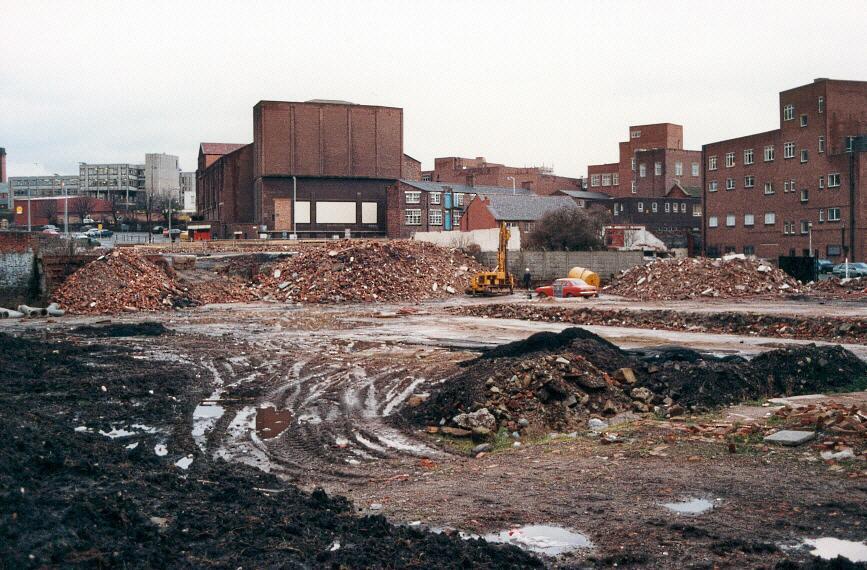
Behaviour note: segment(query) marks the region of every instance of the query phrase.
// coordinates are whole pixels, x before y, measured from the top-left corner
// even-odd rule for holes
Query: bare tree
[[[606,209],[600,208],[587,209],[581,208],[567,208],[548,213],[536,222],[534,229],[528,236],[527,245],[529,249],[556,250],[591,250],[603,247],[603,230],[610,217]]]
[[[119,192],[112,192],[109,196],[109,200],[111,208],[111,214],[114,226],[117,226],[119,223],[119,216],[122,204],[122,197]]]
[[[57,201],[53,199],[49,199],[45,200],[39,200],[38,205],[37,214],[47,219],[47,224],[56,225],[57,223]]]
[[[79,217],[79,222],[83,223],[84,219],[96,208],[97,204],[96,200],[92,196],[84,195],[69,199],[69,210]]]

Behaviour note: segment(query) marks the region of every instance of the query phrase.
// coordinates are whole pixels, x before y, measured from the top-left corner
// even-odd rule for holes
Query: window
[[[803,234],[807,234],[809,231],[810,223],[806,220],[801,220],[800,223],[800,233]]]
[[[840,173],[833,173],[828,175],[828,188],[837,187],[841,186],[840,177]]]
[[[633,157],[631,160],[631,170],[634,172],[636,169],[636,159]]]
[[[691,165],[691,170],[692,176],[696,177],[700,175],[700,164],[697,162],[693,162]]]
[[[818,220],[820,223],[824,222],[825,217],[824,214],[825,213],[823,208],[820,208],[818,211]]]
[[[823,96],[819,96],[818,99],[818,113],[821,113],[820,114],[824,112],[825,100]]]
[[[788,193],[790,189],[790,182],[788,181],[784,181],[784,193]]]
[[[642,202],[638,202],[637,205],[637,211],[643,213],[644,211],[644,203]]]
[[[744,217],[744,226],[750,226],[748,227],[754,226],[754,215],[752,214],[745,214]]]
[[[746,165],[750,165],[754,163],[754,149],[750,148],[751,149],[745,149],[744,152],[744,164]]]
[[[635,194],[637,191],[636,183],[633,179],[633,181],[631,181],[631,193]]]
[[[646,175],[646,165],[642,162],[639,166],[639,177],[645,177]]]
[[[462,215],[463,214],[459,211],[453,211],[452,214],[453,222],[452,227],[455,228],[459,228],[460,226],[460,222]]]
[[[419,204],[421,201],[421,191],[410,191],[405,193],[405,203],[410,204]]]
[[[639,130],[634,130],[636,131],[631,131],[630,135],[632,139],[639,138],[640,138],[641,134],[641,131]]]
[[[775,213],[773,212],[768,212],[764,214],[764,225],[774,225],[775,223]]]
[[[794,158],[795,154],[795,142],[785,142],[784,145],[784,159]]]
[[[718,227],[718,220],[717,216],[710,216],[708,219],[708,227],[710,228],[714,228]]]
[[[765,182],[764,185],[764,194],[768,195],[773,194],[774,194],[774,191],[772,182]]]
[[[755,255],[755,247],[751,245],[744,245],[743,247],[743,251],[744,255],[750,256]]]
[[[602,187],[611,186],[612,178],[611,174],[603,174],[601,177],[601,183]]]
[[[827,245],[827,255],[830,257],[840,256],[842,253],[842,249],[840,245]]]
[[[669,203],[665,203],[664,206],[664,210],[666,213],[670,213],[670,208],[671,204]]]
[[[783,107],[783,119],[786,121],[794,119],[794,105],[790,104]]]
[[[406,209],[405,212],[405,225],[420,225],[421,221],[421,209]]]
[[[784,221],[784,225],[783,230],[784,235],[788,235],[789,234],[793,232],[791,231],[790,230],[790,223]]]
[[[825,188],[825,180],[824,176],[819,176],[818,186],[820,190],[821,189]]]
[[[726,167],[733,167],[735,164],[735,153],[733,152],[728,152],[726,155]]]
[[[437,192],[434,192],[430,194],[430,203],[435,205],[439,205],[441,202],[441,193]]]
[[[651,207],[652,212],[655,213],[658,211],[658,207],[657,202],[652,202]]]
[[[617,173],[613,173],[612,176],[612,184],[616,186],[619,185],[619,174]]]
[[[614,216],[618,216],[620,211],[620,205],[619,203],[615,203],[613,209],[613,214]]]
[[[744,187],[747,188],[753,188],[755,185],[755,177],[752,175],[748,175],[744,177]]]
[[[735,188],[735,182],[734,178],[727,178],[726,181],[726,190],[734,190]]]
[[[840,221],[841,217],[840,208],[828,208],[827,212],[828,214],[827,218],[829,222],[834,221]]]
[[[694,204],[692,209],[692,213],[693,217],[701,217],[702,215],[702,209],[701,205],[697,204]]]
[[[687,205],[685,202],[680,204],[680,209],[681,213],[685,214],[686,213]]]
[[[854,140],[855,137],[849,136],[846,140],[846,152],[852,152],[853,148]]]
[[[729,227],[735,227],[736,223],[736,216],[733,214],[728,214],[726,217],[726,226]]]
[[[716,192],[718,189],[718,182],[715,180],[709,182],[708,187],[708,192]]]
[[[455,193],[454,196],[454,205],[460,207],[464,206],[464,193]]]
[[[800,192],[800,202],[804,203],[808,202],[809,198],[807,189],[802,189]]]
[[[591,175],[591,186],[594,187],[598,187],[600,184],[600,175],[596,174],[597,175]]]
[[[764,147],[764,162],[770,162],[774,160],[774,154],[775,154],[773,145],[769,145]]]
[[[806,163],[808,160],[808,150],[806,149],[801,149],[800,152],[800,163]]]
[[[800,126],[803,127],[807,127],[808,121],[807,115],[806,114],[802,114],[801,116],[800,114]]]
[[[681,161],[676,161],[675,164],[675,176],[682,176],[683,174],[683,162]]]
[[[708,170],[716,170],[717,168],[717,156],[710,156],[708,159]]]
[[[825,138],[824,136],[820,136],[819,138],[818,136],[818,152],[820,153],[824,153],[825,149]]]
[[[442,225],[443,219],[443,215],[442,210],[438,209],[433,209],[429,211],[429,224],[438,226]]]

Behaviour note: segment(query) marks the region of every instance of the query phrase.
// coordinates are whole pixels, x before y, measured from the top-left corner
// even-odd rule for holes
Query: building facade
[[[703,216],[700,187],[692,187],[684,188],[675,184],[665,196],[648,198],[633,196],[620,197],[613,200],[612,224],[646,228],[670,249],[686,249],[688,255],[698,255],[701,251],[701,232]]]
[[[484,157],[471,158],[451,157],[435,158],[434,170],[421,172],[421,181],[446,182],[475,186],[512,187],[513,182],[516,187],[524,188],[540,195],[551,195],[560,190],[582,190],[582,179],[555,175],[549,167],[514,167],[501,164],[487,162]]]
[[[40,176],[30,176],[12,177],[8,180],[13,199],[20,199],[49,197],[67,195],[78,195],[80,191],[80,177],[76,175],[44,175]]]
[[[117,163],[91,164],[87,163],[79,163],[79,187],[81,193],[100,199],[104,199],[125,205],[132,206],[135,202],[143,200],[145,187],[145,165],[141,164]]]
[[[146,153],[145,158],[144,172],[145,182],[144,187],[146,192],[153,196],[164,198],[171,198],[180,202],[180,171],[177,156],[161,153]]]
[[[683,150],[683,126],[670,123],[629,126],[629,140],[619,143],[619,162],[588,166],[587,190],[607,193],[615,197],[637,196],[642,198],[663,197],[676,184],[686,187],[700,187],[702,182],[701,171],[701,151]]]
[[[703,159],[705,167],[703,190],[705,217],[704,229],[706,253],[711,256],[734,252],[774,259],[782,255],[807,255],[811,254],[838,262],[845,260],[864,261],[867,247],[867,162],[863,137],[867,132],[867,82],[818,79],[812,83],[781,92],[779,96],[779,128],[771,131],[703,145]]]
[[[497,194],[485,195],[479,194],[469,204],[461,220],[461,231],[498,228],[503,221],[511,228],[518,228],[523,236],[532,232],[539,220],[549,213],[560,210],[578,208],[574,200],[567,196],[541,196],[533,194],[527,195]]]
[[[180,199],[179,206],[182,211],[186,213],[196,213],[196,172],[180,172],[179,177]]]

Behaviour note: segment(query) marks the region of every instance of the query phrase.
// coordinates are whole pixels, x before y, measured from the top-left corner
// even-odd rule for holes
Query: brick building
[[[0,147],[0,183],[7,183],[6,157],[6,151],[4,147]]]
[[[5,211],[10,209],[12,201],[12,196],[11,191],[7,182],[6,165],[6,153],[5,148],[0,147],[0,211]]]
[[[864,261],[867,248],[867,164],[865,139],[854,139],[867,133],[867,82],[818,79],[812,83],[781,92],[779,96],[779,129],[704,145],[703,158],[706,168],[703,187],[705,217],[704,232],[707,255],[716,256],[730,251],[773,259],[781,255],[809,255],[811,239],[814,255],[840,262],[847,256],[852,260]]]
[[[489,229],[499,227],[501,222],[506,222],[507,226],[519,229],[523,236],[533,231],[537,222],[548,213],[559,210],[578,207],[573,199],[567,196],[549,196],[500,194],[486,195],[478,194],[469,204],[461,221],[461,231],[470,231],[478,229]]]
[[[406,180],[417,181],[421,181],[421,162],[406,154],[404,154],[402,160],[402,178]]]
[[[334,235],[381,236],[386,234],[386,189],[401,179],[403,167],[412,168],[414,159],[406,160],[403,151],[403,112],[400,108],[360,105],[339,101],[313,100],[306,102],[260,101],[253,109],[254,140],[250,148],[200,149],[200,168],[197,177],[201,182],[200,212],[205,219],[216,223],[215,235],[226,235],[225,231],[256,226],[256,232],[279,236],[295,232],[301,237],[330,237]],[[232,209],[227,208],[228,197],[237,205]],[[223,169],[223,174],[210,171]]]
[[[613,200],[611,196],[605,193],[579,190],[561,190],[554,194],[567,196],[573,199],[578,207],[585,208],[601,207],[611,211],[613,206]]]
[[[683,187],[676,184],[664,196],[648,198],[633,196],[620,197],[613,200],[612,217],[612,224],[644,227],[671,249],[686,249],[689,256],[700,253],[702,219],[701,187]]]
[[[478,195],[511,195],[514,191],[515,195],[534,195],[530,190],[518,187],[514,190],[510,187],[480,186],[468,186],[464,184],[406,180],[401,180],[389,187],[387,194],[387,208],[388,238],[411,238],[415,232],[445,231],[460,230],[462,217],[469,203]]]
[[[582,190],[582,182],[580,178],[572,178],[554,175],[549,167],[514,167],[487,162],[484,157],[471,158],[451,157],[435,158],[434,170],[420,172],[422,181],[447,182],[476,186],[512,187],[513,179],[516,187],[521,187],[540,195],[551,195],[563,189]]]
[[[32,207],[30,214],[30,223],[33,228],[49,224],[62,225],[65,212],[68,212],[70,223],[83,223],[83,217],[80,212],[83,207],[87,208],[86,215],[98,221],[107,221],[112,218],[113,206],[111,202],[105,199],[85,198],[75,196],[65,197],[44,197],[19,200],[15,202],[16,209],[14,223],[21,227],[26,227],[28,223],[28,213]],[[79,206],[79,200],[87,200],[86,205]]]
[[[588,166],[587,190],[604,192],[616,197],[636,196],[644,198],[663,197],[676,184],[686,187],[701,187],[701,151],[683,150],[683,126],[669,123],[629,126],[630,139],[619,144],[619,162]]]

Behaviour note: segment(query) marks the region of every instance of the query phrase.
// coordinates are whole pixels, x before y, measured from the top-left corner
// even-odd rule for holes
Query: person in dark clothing
[[[526,267],[523,277],[523,282],[524,288],[528,291],[530,290],[531,280],[531,276],[530,269]]]

